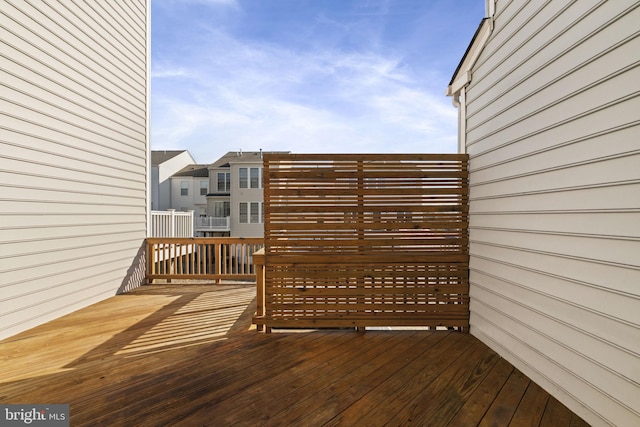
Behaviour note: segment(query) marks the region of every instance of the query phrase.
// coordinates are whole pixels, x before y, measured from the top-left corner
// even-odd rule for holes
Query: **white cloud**
[[[308,51],[298,51],[267,43],[248,43],[233,38],[217,29],[208,28],[202,38],[203,44],[194,45],[171,62],[165,57],[162,62],[154,65],[152,77],[163,84],[154,85],[158,90],[152,99],[153,128],[152,143],[154,149],[179,147],[189,149],[199,162],[212,162],[227,151],[242,149],[283,150],[297,152],[427,152],[455,150],[456,120],[457,112],[448,99],[441,95],[428,92],[415,71],[404,65],[401,56],[385,56],[371,52],[349,52],[329,49]]]
[[[208,5],[219,5],[228,6],[239,7],[238,0],[173,0],[180,3],[198,3]]]

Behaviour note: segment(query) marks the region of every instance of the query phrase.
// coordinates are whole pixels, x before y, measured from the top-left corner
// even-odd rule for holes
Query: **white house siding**
[[[0,338],[6,337],[100,300],[140,283],[143,272],[136,262],[141,258],[147,218],[147,163],[148,159],[147,116],[147,43],[148,5],[146,0],[92,1],[44,1],[2,0],[0,8]]]
[[[193,210],[196,218],[201,215],[203,211],[206,215],[207,199],[206,195],[200,195],[200,182],[203,181],[208,185],[209,179],[205,177],[177,176],[170,179],[171,187],[171,208],[174,209],[184,211]],[[185,196],[181,195],[181,188],[182,182],[188,182],[188,195]]]
[[[521,1],[498,0],[492,35],[472,70],[472,81],[466,89],[466,149],[470,156],[471,331],[593,425],[640,426],[640,4],[637,0]]]
[[[260,203],[261,210],[264,198],[262,184],[260,180],[260,188],[239,188],[239,168],[260,168],[260,173],[262,173],[262,164],[260,158],[258,161],[248,162],[234,162],[231,166],[231,181],[232,189],[230,198],[231,214],[231,237],[264,237],[264,224],[261,218],[259,223],[240,223],[240,203]]]
[[[188,151],[185,150],[164,161],[158,165],[154,165],[151,170],[152,174],[152,196],[151,200],[152,204],[152,209],[157,210],[165,210],[175,208],[171,201],[173,196],[170,177],[174,174],[190,164],[195,164],[196,162]],[[180,194],[178,190],[178,195]]]

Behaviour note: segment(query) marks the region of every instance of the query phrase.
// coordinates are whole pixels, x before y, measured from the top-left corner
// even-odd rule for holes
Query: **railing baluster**
[[[201,279],[214,280],[218,283],[223,279],[237,280],[242,279],[255,279],[255,268],[250,265],[253,253],[264,246],[262,238],[147,238],[147,283],[152,283],[156,279]]]

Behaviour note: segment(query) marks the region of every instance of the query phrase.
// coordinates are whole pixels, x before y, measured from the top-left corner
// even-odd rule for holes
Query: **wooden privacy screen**
[[[264,315],[256,317],[256,322],[271,327],[295,327],[442,326],[468,328],[468,212],[467,155],[332,155],[264,154],[264,202],[265,220]]]

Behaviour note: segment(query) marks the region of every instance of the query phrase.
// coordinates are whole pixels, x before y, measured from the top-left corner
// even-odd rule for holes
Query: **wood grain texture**
[[[445,326],[463,329],[468,327],[468,212],[467,159],[464,155],[332,155],[264,154],[265,249],[265,314],[257,316],[256,322],[270,327],[295,326],[355,327],[401,325]]]
[[[1,403],[50,402],[70,404],[71,426],[145,426],[149,425],[272,426],[294,425],[315,426],[393,425],[476,426],[483,420],[489,425],[523,425],[517,421],[524,416],[552,425],[587,425],[540,388],[523,390],[518,384],[529,383],[528,379],[472,335],[448,331],[406,330],[371,330],[364,334],[346,330],[291,331],[259,335],[251,327],[251,316],[255,308],[253,286],[244,284],[202,285],[151,285],[109,299],[0,342],[0,399]],[[505,416],[493,418],[493,414],[515,414],[512,421]],[[518,388],[523,399],[515,398],[510,391]]]

